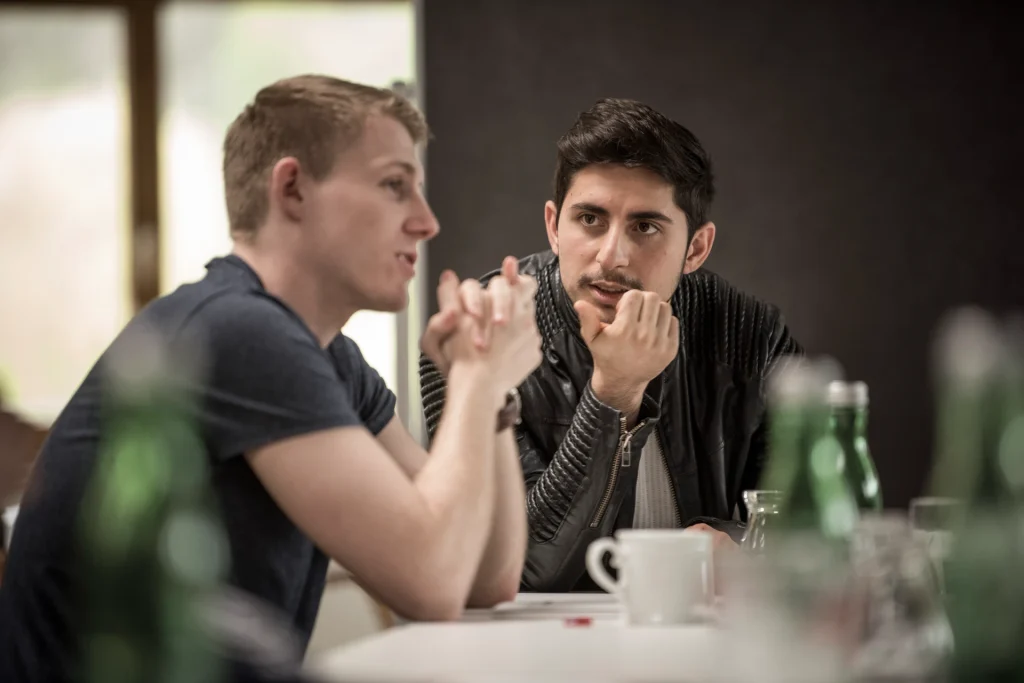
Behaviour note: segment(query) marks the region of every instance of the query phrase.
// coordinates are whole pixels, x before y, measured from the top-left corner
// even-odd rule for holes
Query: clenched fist
[[[617,302],[615,320],[610,324],[602,322],[598,309],[586,300],[577,301],[574,306],[581,323],[581,333],[591,352],[594,362],[594,371],[591,386],[598,399],[621,412],[632,415],[638,412],[646,385],[667,367],[679,350],[679,321],[672,313],[670,304],[661,300],[656,293],[630,289]]]

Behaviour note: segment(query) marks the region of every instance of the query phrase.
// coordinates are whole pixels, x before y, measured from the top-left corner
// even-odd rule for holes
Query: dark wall
[[[1024,188],[1020,186],[1024,136],[1022,12],[1009,3],[861,2],[542,0],[429,0],[424,3],[425,107],[436,138],[428,152],[428,192],[444,230],[428,249],[431,282],[445,266],[471,277],[496,267],[504,254],[523,255],[546,247],[541,208],[550,195],[555,143],[580,111],[604,95],[642,99],[695,131],[713,158],[720,192],[712,213],[719,233],[708,267],[783,309],[793,331],[810,352],[836,355],[851,377],[866,379],[872,389],[872,442],[888,505],[902,506],[922,488],[930,459],[933,405],[928,385],[927,342],[940,313],[951,305],[973,301],[996,309],[1023,306]]]

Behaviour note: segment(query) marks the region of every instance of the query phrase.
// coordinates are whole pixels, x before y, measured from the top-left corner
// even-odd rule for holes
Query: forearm
[[[583,572],[583,555],[589,542],[609,531],[613,522],[607,508],[612,492],[628,474],[622,469],[635,467],[641,444],[630,446],[629,456],[623,461],[623,450],[630,438],[642,438],[641,432],[657,417],[657,405],[651,404],[641,408],[639,422],[633,428],[625,427],[623,414],[597,400],[589,386],[583,394],[570,427],[547,467],[526,494],[530,541],[523,576],[523,588],[536,591],[568,591]]]
[[[603,490],[609,482],[613,470],[621,465],[617,460],[620,447],[629,431],[623,428],[624,414],[598,401],[589,386],[582,395],[569,429],[543,473],[527,494],[528,518],[531,536],[538,541],[550,540],[557,533],[573,534],[584,530],[597,512],[595,503],[602,496],[577,495],[585,479],[588,479],[588,491]],[[574,504],[594,507],[588,515],[573,515],[574,523],[579,529],[564,529],[564,522]]]
[[[600,371],[595,368],[590,384],[592,390],[596,398],[602,403],[620,412],[625,421],[626,429],[632,428],[637,422],[644,395],[646,383],[630,386],[606,380]]]
[[[445,577],[460,605],[464,605],[491,532],[495,501],[495,424],[498,400],[480,400],[496,392],[482,373],[473,368],[454,367],[451,372],[447,407],[438,427],[428,459],[414,481],[430,512],[430,569],[435,575]]]
[[[492,529],[469,598],[470,606],[488,607],[514,597],[519,587],[527,545],[527,531],[525,489],[513,430],[507,429],[497,435],[495,468],[496,494]]]

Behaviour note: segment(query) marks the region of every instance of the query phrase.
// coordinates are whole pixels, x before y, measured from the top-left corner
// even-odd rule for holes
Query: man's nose
[[[613,227],[603,236],[601,245],[597,257],[598,264],[605,270],[611,270],[628,265],[629,261],[629,244],[622,231]]]

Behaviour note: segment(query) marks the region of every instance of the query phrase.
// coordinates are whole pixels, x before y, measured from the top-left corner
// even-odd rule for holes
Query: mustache
[[[644,290],[643,285],[639,279],[629,277],[619,273],[602,271],[601,273],[594,275],[581,275],[578,281],[578,285],[580,288],[589,286],[596,282],[605,282],[618,285],[628,289]]]

